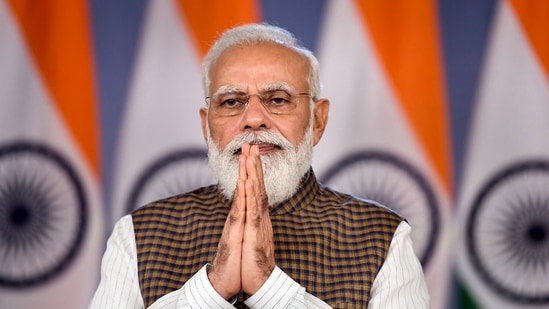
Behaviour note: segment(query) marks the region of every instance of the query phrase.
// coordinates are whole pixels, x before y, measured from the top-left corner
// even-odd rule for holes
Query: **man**
[[[101,281],[90,308],[231,308],[236,307],[265,308],[427,308],[429,301],[421,267],[412,249],[409,224],[400,217],[382,206],[331,190],[318,183],[311,168],[313,146],[319,142],[327,123],[329,101],[318,97],[320,88],[318,62],[311,52],[297,45],[295,38],[285,30],[274,26],[251,24],[226,31],[213,45],[204,61],[204,85],[207,107],[200,109],[203,133],[208,146],[209,162],[218,180],[218,184],[151,203],[122,218],[116,225],[108,243],[102,266]]]

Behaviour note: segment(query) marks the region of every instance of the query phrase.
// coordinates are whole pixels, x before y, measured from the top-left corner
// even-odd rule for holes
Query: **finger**
[[[246,169],[248,176],[248,180],[252,182],[253,185],[247,194],[254,197],[255,200],[253,204],[254,207],[253,212],[256,213],[262,210],[268,210],[268,204],[264,181],[261,159],[259,155],[259,148],[257,145],[253,145],[250,150],[250,155],[246,161]]]
[[[243,239],[245,225],[246,213],[245,205],[246,201],[245,192],[245,181],[240,179],[237,181],[237,187],[230,210],[225,223],[220,240],[215,262],[223,264],[226,262],[228,256],[234,253],[239,254]]]
[[[241,153],[245,155],[245,156],[249,156],[250,154],[250,146],[251,148],[250,144],[246,143],[244,143],[243,145],[242,143],[241,149]]]
[[[270,275],[275,264],[274,257],[274,248],[272,226],[269,215],[267,197],[263,179],[262,163],[259,153],[259,146],[253,145],[245,150],[247,155],[245,162],[246,166],[247,178],[244,182],[246,192],[245,196],[246,204],[246,217],[243,240],[242,266],[241,267],[242,287],[246,293],[254,294]]]
[[[250,154],[250,144],[246,143],[245,143],[241,145],[241,150],[239,166],[242,170],[239,170],[239,178],[242,179],[247,179],[248,177],[248,173],[246,169],[246,161],[247,161]]]
[[[250,148],[249,152],[249,156],[252,160],[251,164],[254,171],[254,175],[258,180],[262,180],[263,176],[262,167],[262,162],[259,153],[259,146],[257,145],[252,145]]]
[[[238,179],[236,188],[235,193],[231,207],[230,216],[237,217],[234,219],[238,219],[245,220],[246,204],[246,191],[245,184],[246,180],[242,179]]]
[[[243,220],[245,219],[246,203],[245,196],[246,198],[246,193],[245,182],[247,177],[246,166],[246,156],[241,154],[239,157],[239,174],[231,208],[228,219],[230,219],[234,221],[239,218]]]
[[[250,178],[245,182],[246,198],[245,196],[246,206],[246,212],[245,214],[246,218],[246,222],[245,230],[250,228],[254,229],[258,227],[259,222],[257,222],[259,214],[258,215],[257,199],[255,191],[255,187],[254,183]],[[248,223],[252,223],[252,225],[248,227]]]
[[[246,212],[245,180],[238,179],[234,198],[221,235],[216,254],[208,271],[208,277],[215,289],[221,295],[226,298],[240,292],[241,285],[242,246],[243,247]],[[245,160],[243,156],[241,160],[243,164]]]
[[[241,180],[245,180],[248,178],[246,168],[247,155],[246,155],[242,153],[239,156],[239,174],[238,179]],[[244,188],[243,186],[242,188]]]

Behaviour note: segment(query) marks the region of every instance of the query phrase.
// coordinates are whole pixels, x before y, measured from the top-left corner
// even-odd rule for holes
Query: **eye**
[[[274,91],[272,92],[268,92],[264,95],[263,96],[265,100],[265,102],[271,106],[276,107],[284,106],[286,105],[290,105],[292,98],[292,96],[288,93],[284,91]]]
[[[233,109],[238,108],[246,104],[247,100],[246,96],[234,95],[224,95],[226,96],[222,96],[216,100],[218,108],[225,109]]]

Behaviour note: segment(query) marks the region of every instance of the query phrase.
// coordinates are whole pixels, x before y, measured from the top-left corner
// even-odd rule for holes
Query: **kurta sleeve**
[[[429,304],[430,300],[422,268],[420,263],[414,252],[410,235],[411,227],[407,222],[403,221],[398,226],[392,239],[386,259],[375,279],[370,293],[371,297],[368,307],[370,309],[410,308],[429,308]]]

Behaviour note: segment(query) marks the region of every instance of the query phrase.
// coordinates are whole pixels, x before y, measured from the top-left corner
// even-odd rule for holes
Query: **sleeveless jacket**
[[[366,308],[369,300],[370,288],[385,259],[391,241],[397,226],[403,219],[391,211],[376,204],[334,191],[320,185],[311,170],[305,177],[299,189],[291,199],[275,206],[269,211],[273,227],[276,265],[312,294],[335,308]],[[178,289],[203,266],[213,260],[224,224],[230,208],[230,202],[223,197],[215,184],[179,195],[151,203],[137,210],[132,214],[137,250],[140,289],[146,306],[150,306],[157,299],[170,292]],[[241,295],[236,306],[244,308],[242,301],[245,296]]]

